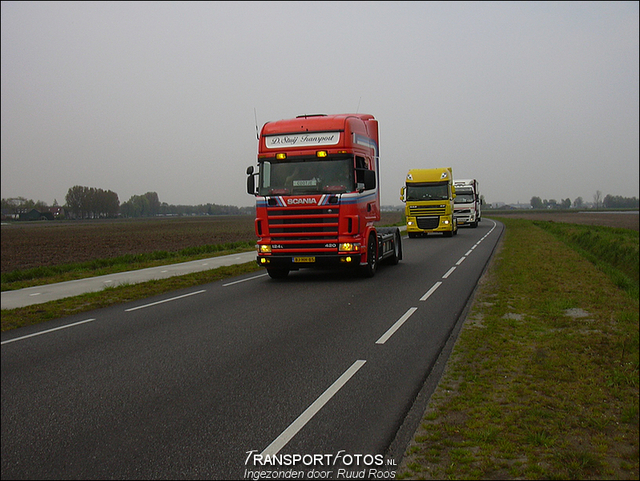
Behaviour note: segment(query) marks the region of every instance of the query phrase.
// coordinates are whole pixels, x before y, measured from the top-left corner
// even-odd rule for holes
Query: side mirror
[[[247,182],[247,193],[251,195],[255,195],[256,191],[255,190],[255,181],[254,168],[253,166],[249,166],[246,171],[247,175],[248,175]]]
[[[400,190],[400,200],[403,202],[405,202],[405,186],[402,186]]]

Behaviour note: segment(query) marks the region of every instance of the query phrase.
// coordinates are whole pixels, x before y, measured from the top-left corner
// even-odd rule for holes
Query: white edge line
[[[291,424],[262,452],[262,456],[273,455],[277,454],[307,423],[349,380],[366,362],[365,360],[357,360],[319,397]]]
[[[2,345],[12,342],[36,336],[71,327],[90,322],[97,320],[92,318],[93,319],[89,319],[51,329],[20,337],[0,342],[1,346]]]
[[[420,298],[420,301],[424,301],[428,299],[442,283],[441,281],[438,281]]]
[[[207,291],[205,290],[202,290],[198,291],[183,295],[172,298],[167,299],[152,303],[128,309],[125,309],[125,312],[135,311],[136,310],[153,306],[187,297],[205,292]]]
[[[455,266],[451,268],[441,277],[445,279],[449,277],[453,272],[456,268]]]
[[[263,277],[269,275],[266,273],[260,275],[249,278],[244,279],[232,282],[225,284],[223,284],[223,287],[225,287],[240,283],[252,280]]]
[[[416,307],[412,307],[384,334],[376,342],[376,344],[383,344],[401,327],[404,323],[417,309]]]

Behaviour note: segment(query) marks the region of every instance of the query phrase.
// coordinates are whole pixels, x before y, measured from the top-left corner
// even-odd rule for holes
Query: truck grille
[[[339,218],[339,207],[306,208],[267,209],[269,231],[271,235],[272,249],[272,254],[285,253],[337,253]]]
[[[425,216],[442,215],[446,215],[446,207],[442,206],[422,206],[420,207],[410,207],[409,212],[411,216]]]
[[[428,230],[437,228],[439,225],[439,217],[418,217],[417,220],[417,224],[420,229],[423,229]]]

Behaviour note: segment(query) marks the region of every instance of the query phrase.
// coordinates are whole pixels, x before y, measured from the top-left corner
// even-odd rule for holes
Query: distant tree
[[[594,196],[594,200],[595,208],[597,209],[601,207],[602,205],[602,195],[601,191],[598,190]]]
[[[84,216],[83,207],[85,207],[85,189],[87,188],[76,185],[68,190],[68,192],[65,198],[67,209],[77,217],[83,218]]]
[[[104,191],[99,188],[96,194],[98,198],[98,202],[97,203],[99,207],[98,215],[106,217],[116,217],[119,212],[120,204],[118,196],[115,192],[110,191]]]
[[[561,208],[565,209],[569,209],[571,206],[571,200],[568,198],[561,201]]]
[[[128,217],[144,217],[150,215],[150,210],[149,199],[144,195],[133,195],[127,202],[123,203],[120,210],[123,216]]]
[[[148,202],[148,213],[145,215],[153,216],[157,215],[160,211],[161,204],[159,200],[157,192],[148,192],[143,195],[147,198]]]
[[[577,197],[574,201],[573,205],[574,207],[579,209],[583,207],[584,203],[582,197]]]
[[[2,210],[6,210],[10,212],[15,215],[29,211],[29,206],[34,204],[32,200],[28,200],[23,197],[15,197],[13,198],[2,198],[1,203]]]
[[[34,205],[34,207],[33,208],[42,213],[43,212],[47,212],[49,209],[49,207],[46,202],[45,202],[38,200]]]
[[[540,209],[544,207],[544,206],[543,202],[540,197],[535,196],[531,198],[530,203],[533,209]]]

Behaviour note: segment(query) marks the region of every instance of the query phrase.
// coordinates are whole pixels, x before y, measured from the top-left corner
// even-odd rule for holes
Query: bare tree
[[[602,195],[601,191],[598,190],[594,196],[594,201],[596,209],[600,208],[602,204]]]

